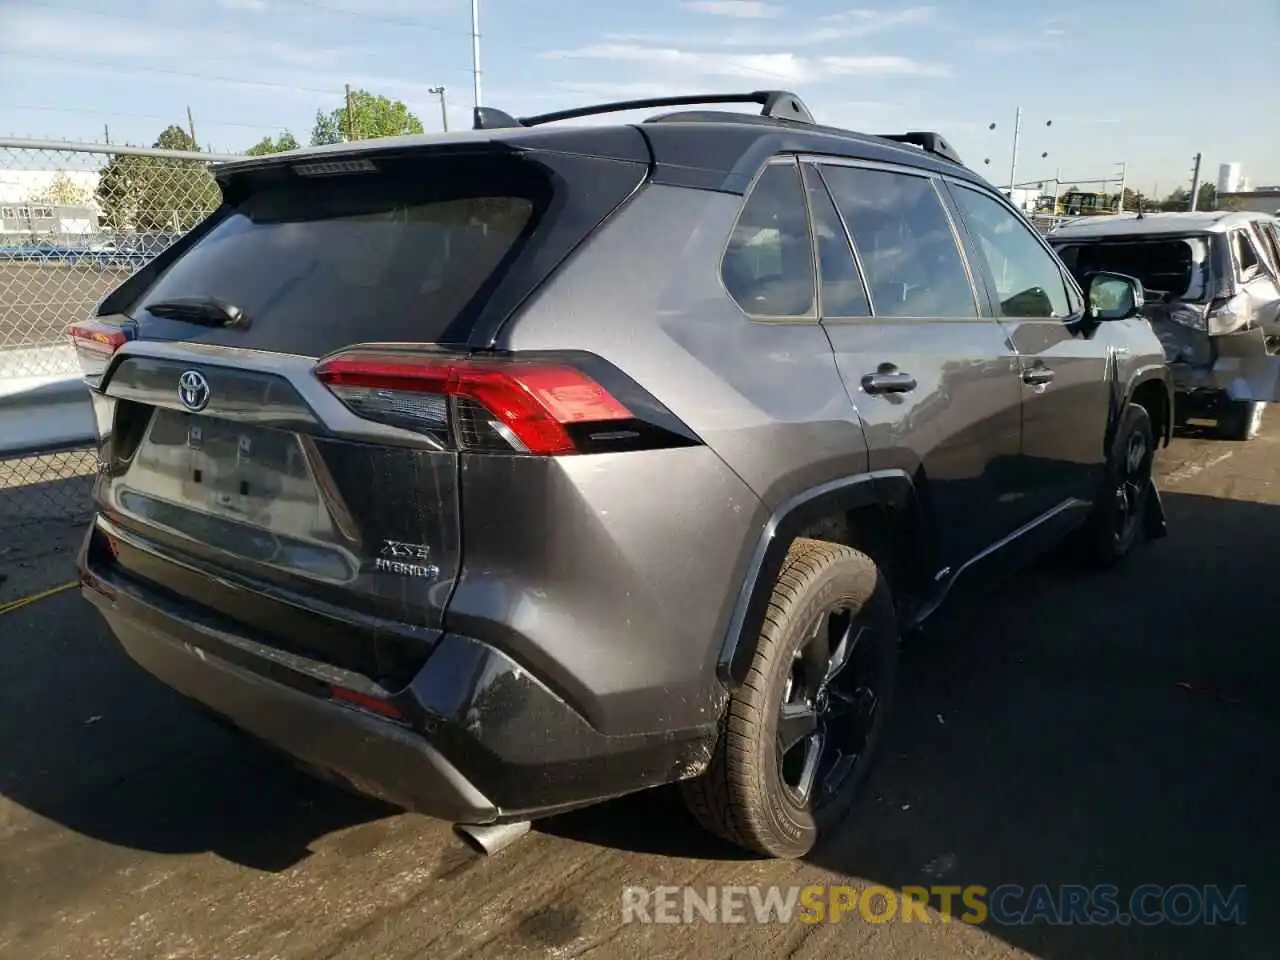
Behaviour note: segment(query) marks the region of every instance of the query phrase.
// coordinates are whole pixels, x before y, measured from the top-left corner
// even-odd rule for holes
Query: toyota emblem
[[[181,374],[178,384],[178,397],[183,406],[189,411],[198,412],[206,407],[210,398],[210,386],[204,375],[195,370],[188,370]]]

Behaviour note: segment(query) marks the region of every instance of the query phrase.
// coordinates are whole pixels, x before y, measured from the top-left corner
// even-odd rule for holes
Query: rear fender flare
[[[744,681],[755,653],[769,600],[791,542],[805,530],[824,518],[867,508],[879,508],[912,527],[912,556],[895,559],[907,560],[925,571],[935,552],[922,534],[928,529],[922,519],[912,479],[905,471],[883,470],[838,479],[801,492],[779,505],[765,523],[751,557],[730,617],[717,662],[717,673],[722,683],[732,690]]]

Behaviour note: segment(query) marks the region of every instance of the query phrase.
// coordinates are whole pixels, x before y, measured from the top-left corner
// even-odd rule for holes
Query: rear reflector
[[[560,455],[580,452],[568,428],[575,425],[634,420],[634,414],[591,377],[571,365],[544,361],[488,360],[355,350],[320,362],[315,375],[358,416],[449,438],[462,449],[494,449],[542,455]]]
[[[119,325],[95,320],[89,320],[70,325],[68,334],[76,351],[82,370],[87,378],[100,377],[106,370],[114,353],[132,339],[131,331]]]
[[[330,685],[330,698],[334,701],[351,705],[366,711],[390,718],[403,719],[405,715],[396,705],[387,700],[335,685]]]

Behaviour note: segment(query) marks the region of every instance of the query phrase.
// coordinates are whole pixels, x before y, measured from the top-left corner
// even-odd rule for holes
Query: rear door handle
[[[1037,366],[1026,370],[1022,373],[1022,378],[1025,383],[1029,385],[1042,387],[1050,383],[1055,377],[1054,371],[1046,367],[1041,366]]]
[[[861,384],[864,391],[869,394],[907,393],[916,389],[917,381],[912,375],[900,371],[892,364],[885,363],[880,365],[876,372],[864,375],[861,380]]]

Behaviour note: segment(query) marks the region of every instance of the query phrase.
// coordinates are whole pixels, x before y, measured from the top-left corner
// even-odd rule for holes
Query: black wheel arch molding
[[[1159,418],[1157,444],[1165,447],[1172,441],[1175,416],[1175,387],[1167,366],[1162,362],[1144,363],[1131,372],[1122,392],[1118,392],[1118,402],[1108,425],[1106,450],[1110,448],[1125,407],[1136,400],[1140,392],[1146,393],[1155,390],[1157,384],[1164,403],[1163,415]]]
[[[937,545],[924,518],[914,482],[905,470],[887,469],[846,476],[806,489],[779,504],[766,522],[751,553],[738,592],[734,600],[717,661],[717,676],[730,690],[743,683],[753,657],[773,586],[791,543],[831,517],[847,517],[859,512],[879,513],[887,540],[872,550],[874,560],[891,563],[895,573],[912,582],[904,586],[924,589],[936,567]],[[909,538],[910,557],[897,550],[904,538]]]

